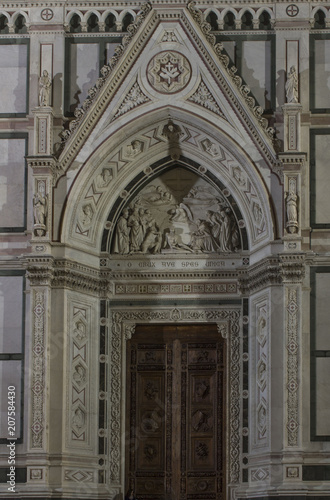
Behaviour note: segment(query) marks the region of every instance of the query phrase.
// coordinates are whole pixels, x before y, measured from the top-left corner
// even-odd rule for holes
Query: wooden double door
[[[214,325],[138,325],[132,339],[127,344],[127,403],[126,480],[127,486],[134,489],[139,500],[219,500],[225,498],[225,354],[224,341]]]

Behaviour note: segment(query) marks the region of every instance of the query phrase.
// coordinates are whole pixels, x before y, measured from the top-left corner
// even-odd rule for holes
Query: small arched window
[[[224,30],[234,30],[235,28],[235,17],[233,13],[231,12],[229,12],[225,15],[224,20]]]
[[[217,16],[215,12],[211,11],[206,18],[206,21],[211,25],[212,29],[212,30],[217,31],[218,29]]]
[[[110,14],[106,17],[105,22],[105,32],[112,32],[116,31],[116,19],[114,15],[112,14]]]
[[[133,16],[129,13],[128,13],[124,16],[122,24],[122,31],[126,32],[127,30],[128,25],[132,23],[134,21]]]
[[[79,15],[78,14],[74,14],[71,19],[70,22],[70,32],[73,33],[80,33],[81,31],[81,19]]]
[[[90,32],[99,32],[98,18],[95,14],[91,14],[88,19],[87,22],[87,31]]]
[[[0,34],[5,34],[9,32],[8,21],[7,17],[3,15],[0,15]]]
[[[315,15],[314,18],[315,22],[314,23],[314,28],[317,29],[322,29],[326,27],[325,18],[326,17],[324,12],[322,10],[318,10]]]
[[[259,28],[263,30],[267,30],[271,29],[271,18],[269,13],[265,11],[264,11],[260,14],[259,19]]]
[[[241,28],[246,30],[253,29],[253,17],[251,13],[249,12],[245,12],[242,17],[241,20],[242,21]]]
[[[19,15],[16,19],[15,24],[15,33],[20,34],[28,33],[27,32],[27,28],[25,23],[25,19],[23,15]]]

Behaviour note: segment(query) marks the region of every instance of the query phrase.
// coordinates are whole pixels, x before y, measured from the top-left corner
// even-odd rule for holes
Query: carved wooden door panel
[[[134,336],[128,343],[127,352],[127,418],[126,475],[127,485],[135,490],[139,500],[221,500],[225,498],[225,440],[225,380],[224,341],[217,332],[215,325],[139,325]]]

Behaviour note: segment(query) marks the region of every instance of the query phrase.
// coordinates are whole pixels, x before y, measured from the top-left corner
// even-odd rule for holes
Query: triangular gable
[[[186,9],[171,9],[171,15],[165,10],[153,10],[150,4],[144,5],[135,23],[130,26],[129,33],[118,47],[114,56],[101,71],[102,76],[98,80],[81,107],[75,111],[76,119],[70,123],[70,130],[64,132],[65,144],[59,159],[59,165],[62,172],[66,171],[72,162],[79,155],[78,163],[83,163],[91,152],[120,126],[144,113],[167,106],[182,107],[194,114],[200,115],[202,110],[205,117],[238,141],[240,136],[252,141],[270,165],[276,164],[276,156],[273,146],[273,129],[269,127],[266,119],[262,117],[263,109],[256,105],[247,86],[242,85],[242,80],[237,74],[237,69],[233,66],[229,66],[229,58],[223,53],[221,44],[215,44],[215,37],[209,33],[211,27],[202,20],[202,15],[191,2]]]

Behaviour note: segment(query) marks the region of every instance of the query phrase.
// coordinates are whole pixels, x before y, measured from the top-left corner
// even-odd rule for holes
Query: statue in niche
[[[287,80],[285,86],[287,103],[298,103],[298,77],[295,66],[291,66],[290,70],[287,76]]]
[[[286,225],[288,232],[293,233],[297,232],[298,228],[298,220],[297,201],[298,197],[296,193],[296,179],[291,178],[289,182],[289,191],[286,198],[286,205],[287,221]]]
[[[102,188],[107,187],[113,177],[112,169],[107,168],[103,168],[101,174],[98,175],[97,180],[97,187]]]
[[[45,186],[43,182],[39,182],[38,185],[38,189],[37,193],[33,196],[33,205],[34,227],[35,235],[40,236],[44,236],[46,233],[46,221],[48,205],[47,200],[47,196],[45,193]]]
[[[219,254],[239,251],[241,243],[241,238],[236,216],[229,204],[229,196],[222,193],[197,175],[179,167],[169,171],[159,178],[159,182],[146,185],[122,212],[115,226],[112,241],[111,253],[122,255],[134,254],[183,253],[215,253]]]
[[[47,70],[43,70],[42,75],[39,79],[39,105],[42,106],[49,106],[50,101],[50,97],[51,81]]]

